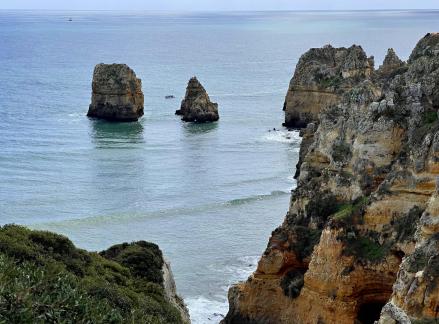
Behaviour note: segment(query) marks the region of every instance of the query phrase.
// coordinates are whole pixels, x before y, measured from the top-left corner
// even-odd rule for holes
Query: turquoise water
[[[330,43],[336,46],[361,44],[379,65],[388,47],[392,47],[405,60],[417,41],[426,33],[439,30],[439,12],[277,12],[205,14],[110,12],[0,12],[0,201],[1,223],[17,223],[67,234],[79,247],[98,250],[123,241],[146,240],[157,242],[171,262],[179,290],[189,305],[194,323],[216,323],[227,310],[226,293],[229,284],[243,279],[253,270],[272,230],[281,223],[287,209],[300,142],[298,134],[281,129],[283,99],[296,63],[300,55],[309,48]],[[142,80],[145,97],[145,116],[138,123],[122,124],[93,121],[85,116],[90,100],[91,80],[94,64],[122,62],[131,66]],[[220,107],[220,122],[208,125],[183,124],[174,114],[185,91],[186,82],[193,74],[197,76]],[[165,95],[176,95],[176,100],[165,100]],[[281,130],[268,132],[275,127]]]

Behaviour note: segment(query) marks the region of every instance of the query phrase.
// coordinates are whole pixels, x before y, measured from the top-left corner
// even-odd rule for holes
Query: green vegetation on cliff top
[[[20,226],[7,225],[0,228],[0,323],[182,323],[181,317],[177,309],[168,302],[165,295],[161,270],[164,261],[160,250],[157,245],[141,241],[135,243],[118,245],[100,253],[92,253],[76,248],[70,240],[63,236],[48,232],[32,231]]]

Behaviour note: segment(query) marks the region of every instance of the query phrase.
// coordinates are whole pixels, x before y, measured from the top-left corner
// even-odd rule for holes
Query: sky
[[[62,10],[66,9],[81,10],[145,10],[190,11],[259,10],[356,10],[379,9],[439,9],[439,0],[126,0],[122,1],[118,0],[72,0],[68,1],[58,0],[0,0],[0,9],[43,9]]]
[[[0,0],[0,9],[41,9],[62,10],[66,9],[79,10],[155,10],[178,11],[209,11],[240,10],[357,10],[380,9],[439,9],[439,0],[325,0],[125,0],[123,1],[117,0],[9,0]]]

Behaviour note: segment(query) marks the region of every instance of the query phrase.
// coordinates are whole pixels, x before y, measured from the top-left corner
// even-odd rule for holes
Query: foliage
[[[437,111],[425,111],[422,116],[423,120],[423,124],[431,124],[437,121],[438,120],[438,116]]]
[[[107,250],[100,253],[100,255],[110,260],[116,261],[131,270],[131,273],[135,276],[159,284],[163,284],[163,277],[161,271],[163,264],[163,260],[162,253],[156,244],[143,241],[132,243],[131,244],[125,243],[113,246]]]
[[[65,306],[74,319],[77,313],[76,323],[98,323],[103,322],[124,323],[128,322],[143,323],[182,323],[181,317],[177,310],[166,299],[162,285],[161,268],[163,261],[161,253],[157,246],[146,242],[140,242],[117,246],[98,254],[78,249],[65,237],[54,233],[39,231],[32,231],[20,226],[7,225],[0,228],[0,255],[13,275],[14,271],[11,262],[16,264],[17,278],[25,278],[27,273],[36,285],[27,284],[28,290],[20,290],[19,285],[26,287],[24,282],[11,283],[7,273],[0,277],[0,290],[2,301],[1,318],[6,322],[18,322],[9,316],[39,316],[40,309],[28,308],[34,300],[38,304],[43,295],[48,297],[44,301],[45,307],[52,313],[66,314]],[[82,307],[88,307],[80,311],[72,306],[69,301],[75,293],[82,298]],[[44,319],[44,322],[68,322],[68,317],[64,317],[64,321]],[[112,320],[96,317],[98,313],[110,316]],[[24,303],[17,302],[16,298],[25,299]],[[14,313],[3,310],[17,308]],[[29,322],[23,317],[21,322]],[[66,305],[60,302],[65,299]],[[141,274],[143,268],[146,275]],[[35,273],[36,269],[42,273]],[[108,260],[105,255],[111,256]]]
[[[322,220],[324,223],[330,215],[337,211],[338,206],[337,199],[333,194],[329,193],[319,193],[313,197],[309,202],[305,208],[307,216],[313,218]]]
[[[388,250],[386,246],[380,244],[373,239],[369,237],[363,236],[358,236],[354,237],[348,237],[343,240],[346,244],[343,253],[346,255],[353,255],[358,259],[373,262],[378,262],[384,259],[387,254]]]
[[[350,159],[352,154],[351,149],[351,147],[346,143],[342,141],[338,141],[340,142],[335,143],[332,148],[332,156],[335,162],[344,162]]]
[[[321,230],[315,229],[310,228],[305,226],[297,226],[294,228],[296,236],[296,242],[293,247],[294,251],[301,260],[305,259],[306,257],[310,256],[313,251],[314,246],[318,244],[320,239],[321,234]]]
[[[332,219],[338,221],[343,221],[345,222],[349,220],[355,215],[361,211],[367,205],[369,201],[369,197],[360,197],[353,202],[339,205],[335,214],[333,214]]]
[[[73,274],[61,269],[54,264],[42,269],[32,262],[24,262],[17,264],[15,260],[4,255],[0,259],[0,323],[121,323],[124,317],[119,310],[114,308],[105,300],[100,300],[92,297],[81,287]]]

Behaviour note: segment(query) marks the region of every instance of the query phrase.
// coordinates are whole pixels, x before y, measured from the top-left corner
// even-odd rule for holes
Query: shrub
[[[388,250],[386,246],[380,244],[370,237],[362,236],[356,237],[348,237],[344,239],[345,245],[343,252],[346,255],[350,255],[354,256],[359,260],[367,261],[372,262],[378,262],[384,259],[387,254]]]
[[[342,204],[337,207],[337,211],[333,214],[332,219],[336,221],[348,222],[351,221],[351,218],[362,212],[365,207],[369,202],[369,198],[367,197],[361,197],[352,202],[353,203]]]
[[[302,226],[296,226],[294,229],[296,236],[296,241],[294,245],[293,244],[293,249],[297,256],[302,260],[310,256],[313,251],[315,244],[316,246],[319,242],[322,230],[314,229],[308,227]]]
[[[14,259],[2,255],[0,259],[0,322],[11,323],[122,323],[123,317],[120,311],[109,304],[106,299],[97,299],[92,297],[80,286],[74,275],[55,266],[48,266],[42,269],[32,262],[24,262],[17,264]]]
[[[77,249],[69,239],[57,234],[40,231],[32,231],[16,225],[8,225],[0,228],[0,322],[13,323],[48,323],[183,323],[179,311],[167,301],[162,284],[163,280],[161,270],[163,263],[162,255],[157,245],[145,242],[118,245],[100,254]]]
[[[328,192],[319,193],[312,198],[307,205],[305,209],[307,216],[312,218],[319,219],[324,222],[327,220],[330,215],[337,211],[338,205],[337,198],[332,194]]]
[[[332,156],[334,161],[337,162],[345,162],[349,160],[351,158],[352,154],[350,145],[342,141],[338,141],[340,142],[335,143],[332,148]]]

